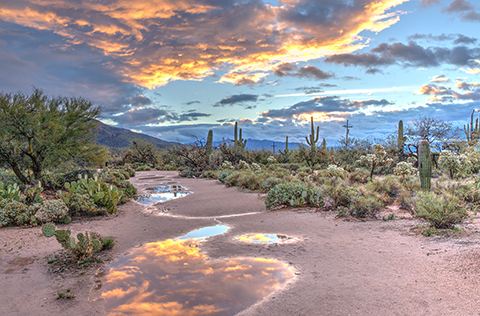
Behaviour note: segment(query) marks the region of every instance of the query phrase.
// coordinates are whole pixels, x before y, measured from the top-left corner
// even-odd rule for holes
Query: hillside
[[[172,146],[179,145],[179,143],[166,141],[147,135],[130,131],[131,130],[116,127],[105,124],[97,120],[97,143],[111,148],[122,148],[129,147],[134,139],[141,139],[146,141],[160,148],[167,148]]]

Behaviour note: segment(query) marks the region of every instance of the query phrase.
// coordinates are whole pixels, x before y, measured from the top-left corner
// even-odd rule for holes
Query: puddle
[[[185,188],[179,185],[161,185],[163,186],[158,186],[147,188],[144,190],[152,193],[175,192],[184,191],[185,189]]]
[[[255,243],[263,243],[267,244],[278,243],[288,243],[297,242],[298,238],[293,237],[281,234],[245,234],[247,235],[243,235],[236,238],[237,239],[244,242]]]
[[[155,193],[151,194],[139,195],[137,196],[136,201],[142,204],[147,206],[152,205],[156,203],[163,202],[169,200],[180,198],[181,198],[191,193],[190,192],[183,192],[173,192]]]
[[[106,301],[106,307],[109,315],[122,315],[126,314],[141,315],[232,315],[245,309],[282,286],[290,279],[294,278],[294,268],[273,259],[255,258],[232,258],[216,261],[211,260],[200,252],[199,246],[204,238],[223,233],[227,230],[227,226],[218,225],[197,230],[178,238],[148,244],[135,250],[130,254],[109,265],[104,284],[102,296]]]

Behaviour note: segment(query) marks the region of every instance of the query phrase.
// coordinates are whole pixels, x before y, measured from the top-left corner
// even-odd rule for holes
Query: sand
[[[118,213],[113,216],[74,220],[71,224],[57,226],[70,228],[73,234],[90,230],[105,236],[115,236],[116,247],[100,256],[105,261],[84,270],[58,273],[49,272],[47,259],[64,252],[53,238],[43,238],[40,227],[24,228],[0,228],[0,315],[44,315],[59,314],[80,315],[106,315],[100,287],[105,279],[104,270],[108,263],[147,243],[181,236],[192,230],[221,223],[232,227],[225,234],[212,237],[202,244],[201,251],[213,260],[236,257],[256,257],[276,259],[295,267],[295,277],[280,289],[243,311],[238,315],[480,315],[480,238],[478,216],[464,226],[466,232],[452,237],[425,237],[417,233],[415,227],[422,223],[408,217],[386,222],[382,220],[364,221],[347,221],[335,218],[334,212],[318,212],[314,209],[265,211],[264,196],[234,188],[227,188],[216,180],[179,178],[176,172],[140,171],[131,181],[142,193],[145,188],[162,183],[180,184],[193,193],[181,199],[172,200],[147,208],[133,200],[119,207]],[[238,241],[234,237],[250,233],[284,234],[298,238],[298,242],[281,244],[251,244]],[[72,299],[58,299],[58,293],[68,290],[76,296]]]

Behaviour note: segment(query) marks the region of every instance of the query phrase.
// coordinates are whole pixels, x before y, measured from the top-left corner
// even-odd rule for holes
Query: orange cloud
[[[0,9],[0,19],[24,26],[56,33],[63,37],[65,47],[73,47],[79,44],[86,44],[112,58],[111,65],[126,81],[145,87],[152,88],[164,85],[173,80],[198,80],[213,75],[216,70],[226,71],[219,81],[237,84],[249,84],[260,82],[282,62],[292,62],[307,61],[334,54],[351,53],[366,46],[369,40],[358,36],[363,31],[379,32],[398,22],[401,12],[390,12],[391,9],[410,0],[366,0],[361,5],[345,1],[345,6],[331,7],[331,15],[323,17],[306,17],[302,5],[325,6],[331,5],[313,1],[282,1],[278,7],[260,2],[224,3],[211,4],[207,1],[193,0],[177,0],[141,1],[120,0],[101,3],[97,1],[51,0],[26,0],[14,5],[3,5]]]

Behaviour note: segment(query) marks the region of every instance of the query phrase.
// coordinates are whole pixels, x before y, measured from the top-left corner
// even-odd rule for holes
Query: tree
[[[23,184],[30,184],[35,180],[41,180],[45,168],[66,161],[82,159],[88,159],[88,155],[100,147],[93,143],[93,138],[95,134],[95,120],[100,114],[100,109],[93,106],[92,102],[84,98],[70,97],[49,97],[41,90],[34,88],[32,93],[28,95],[19,92],[15,94],[5,93],[0,93],[0,163],[10,167]]]
[[[407,127],[406,132],[407,141],[406,142],[410,152],[416,154],[420,141],[424,139],[428,141],[433,149],[440,151],[458,138],[458,134],[455,130],[451,122],[441,120],[441,119],[425,116],[416,119]]]
[[[157,155],[158,157],[158,149],[153,145],[147,141],[141,139],[137,139],[134,141],[132,141],[132,145],[130,147],[127,151],[124,157],[125,162],[134,163],[138,163],[151,165],[153,168],[158,162]]]

